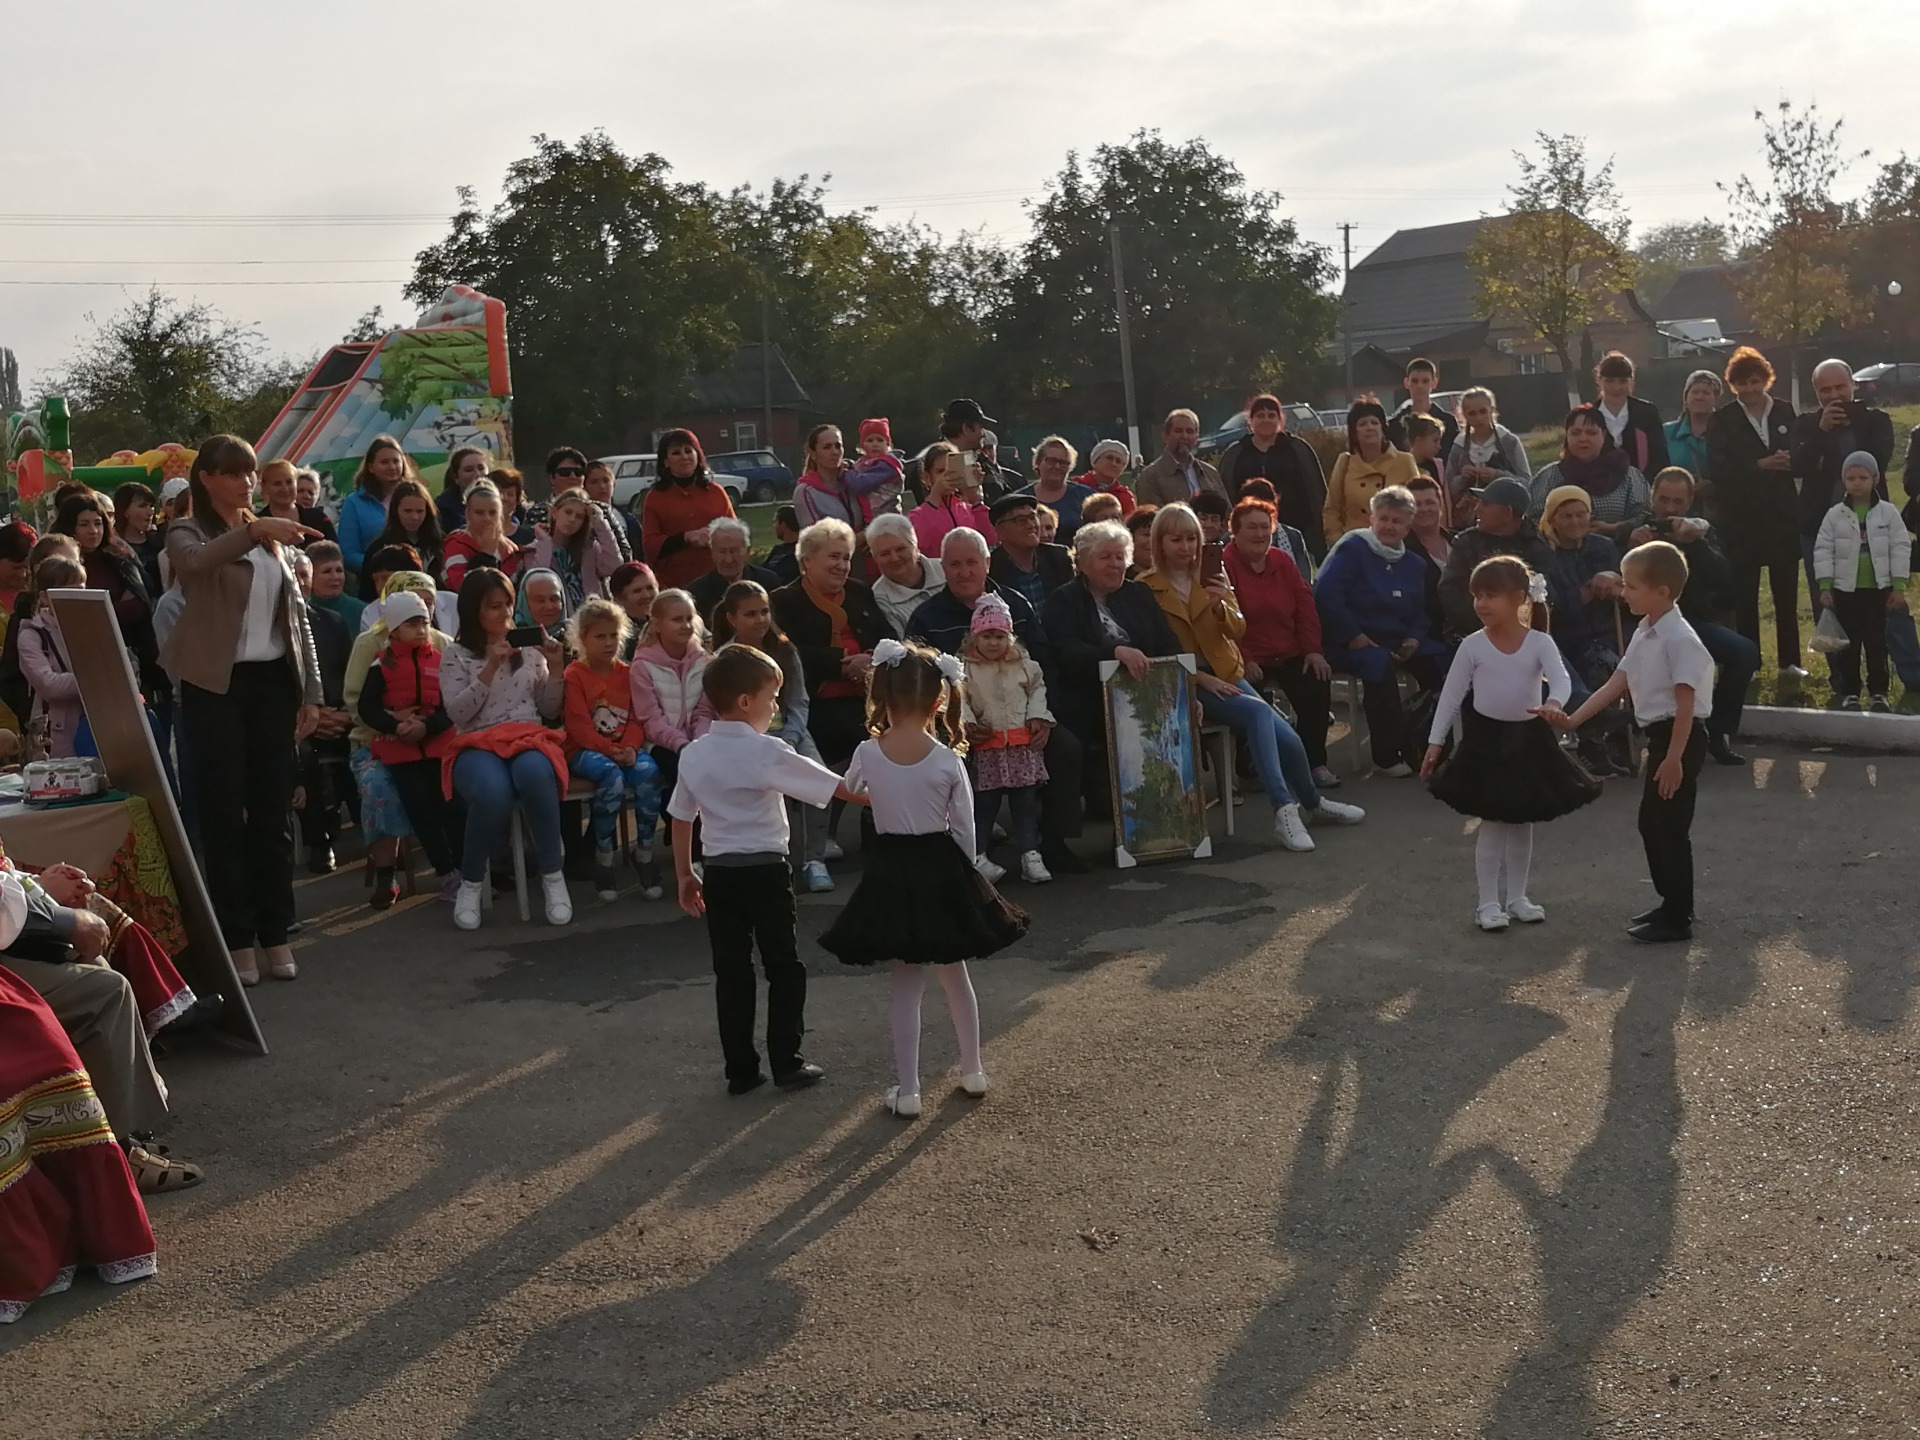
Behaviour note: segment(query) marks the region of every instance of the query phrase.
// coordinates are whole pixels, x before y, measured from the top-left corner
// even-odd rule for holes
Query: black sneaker
[[[1885,694],[1875,694],[1871,697],[1870,708],[1873,713],[1892,713],[1892,706]]]
[[[649,860],[640,862],[636,865],[641,891],[645,898],[651,901],[661,900],[664,892],[661,870],[657,862]]]
[[[1666,922],[1667,912],[1663,904],[1654,907],[1631,918],[1628,923],[1630,929],[1635,927],[1657,922]],[[1692,924],[1692,917],[1689,915],[1687,923]]]
[[[1847,695],[1842,698],[1839,706],[1840,710],[1848,712],[1859,712],[1862,708],[1861,698],[1857,695]]]
[[[728,1094],[735,1096],[747,1094],[766,1084],[768,1077],[763,1073],[757,1073],[749,1077],[730,1079],[728,1083]]]
[[[1660,944],[1684,942],[1691,940],[1691,925],[1680,924],[1664,917],[1628,927],[1628,936],[1635,941],[1644,944]]]
[[[618,900],[619,893],[618,884],[614,868],[611,864],[603,865],[595,864],[592,874],[592,881],[598,898],[604,901]]]
[[[775,1085],[784,1090],[790,1090],[810,1087],[819,1083],[825,1078],[826,1073],[823,1067],[811,1062],[801,1061],[797,1067],[774,1077]]]
[[[307,864],[309,873],[315,875],[324,875],[332,873],[336,867],[336,858],[331,844],[323,844],[310,849]]]

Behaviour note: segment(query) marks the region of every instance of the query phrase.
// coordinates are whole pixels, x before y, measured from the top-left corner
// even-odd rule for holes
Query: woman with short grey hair
[[[881,573],[872,583],[873,595],[895,630],[904,634],[912,614],[927,597],[943,588],[946,579],[940,562],[921,554],[913,524],[904,514],[893,512],[876,516],[865,532],[870,556]],[[966,530],[949,533],[977,536],[977,532]]]
[[[1710,479],[1707,440],[1708,425],[1724,394],[1724,386],[1720,377],[1710,370],[1700,369],[1688,375],[1684,388],[1681,415],[1665,426],[1670,463],[1690,471],[1696,484]]]
[[[1036,482],[1015,493],[1033,497],[1038,503],[1052,510],[1057,517],[1056,543],[1070,544],[1081,523],[1081,507],[1094,492],[1090,487],[1071,478],[1078,456],[1074,447],[1060,435],[1050,435],[1041,440],[1032,450]]]

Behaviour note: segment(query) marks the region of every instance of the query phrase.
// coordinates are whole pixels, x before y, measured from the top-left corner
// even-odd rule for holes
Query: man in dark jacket
[[[1323,468],[1315,451],[1304,441],[1284,431],[1284,411],[1275,395],[1265,394],[1255,396],[1248,406],[1249,437],[1233,442],[1218,457],[1217,468],[1230,499],[1237,502],[1246,481],[1261,477],[1274,486],[1280,521],[1304,535],[1316,563],[1324,558],[1326,549],[1322,519],[1326,488]]]
[[[1789,445],[1794,474],[1800,479],[1800,532],[1802,557],[1810,594],[1818,592],[1813,570],[1814,544],[1822,519],[1842,497],[1841,471],[1844,458],[1855,451],[1868,451],[1878,463],[1883,477],[1877,487],[1878,499],[1890,498],[1885,476],[1890,469],[1894,443],[1893,421],[1887,413],[1856,400],[1851,368],[1841,359],[1827,359],[1814,368],[1811,379],[1819,408],[1795,417]],[[1920,691],[1920,642],[1911,610],[1904,608],[1887,612],[1886,634],[1889,656],[1905,687]],[[1915,475],[1910,452],[1907,475]]]
[[[1677,604],[1719,668],[1712,696],[1712,712],[1706,723],[1710,754],[1719,763],[1732,766],[1745,763],[1745,758],[1735,747],[1749,683],[1760,666],[1759,645],[1733,629],[1733,579],[1731,566],[1706,520],[1690,517],[1696,486],[1690,472],[1676,466],[1664,472],[1651,491],[1652,520],[1629,536],[1629,547],[1660,539],[1677,544],[1689,566],[1688,580]]]
[[[999,587],[1012,590],[1024,597],[1037,615],[1048,595],[1074,578],[1071,552],[1063,545],[1041,543],[1038,520],[1038,501],[1030,494],[1017,493],[1001,497],[989,510],[999,543],[992,555],[989,568],[990,579]]]
[[[1453,540],[1449,557],[1438,584],[1447,638],[1457,640],[1480,628],[1468,583],[1474,566],[1496,555],[1513,555],[1544,575],[1552,556],[1538,531],[1525,525],[1524,518],[1532,499],[1527,484],[1505,476],[1474,492],[1478,500],[1473,528],[1460,532]]]
[[[734,517],[722,517],[709,525],[709,555],[713,568],[686,587],[700,617],[711,629],[715,614],[726,591],[731,585],[743,580],[758,583],[770,593],[783,584],[777,573],[749,562],[751,534],[747,524]]]
[[[984,538],[971,529],[951,530],[944,539],[940,558],[947,584],[922,602],[908,622],[907,637],[946,653],[958,653],[970,632],[973,609],[983,594],[994,593],[1009,607],[1015,640],[1041,668],[1051,695],[1060,684],[1053,652],[1035,609],[1018,590],[998,585],[988,575],[989,558]],[[1057,724],[1037,727],[1045,730],[1043,749],[1048,778],[1041,795],[1041,856],[1048,870],[1056,874],[1085,872],[1087,866],[1065,843],[1081,834],[1082,746],[1073,732]]]
[[[999,425],[998,421],[988,416],[977,402],[969,398],[957,398],[949,401],[943,412],[939,437],[963,453],[972,453],[982,476],[981,496],[984,503],[990,504],[1013,487],[1007,483],[991,452],[982,447],[989,427]],[[905,466],[905,481],[917,502],[924,502],[926,494],[920,457],[916,457]]]
[[[1413,414],[1426,414],[1442,426],[1443,434],[1439,453],[1442,458],[1450,455],[1459,430],[1458,420],[1451,414],[1432,405],[1431,396],[1437,384],[1437,368],[1432,361],[1423,357],[1417,357],[1410,361],[1404,374],[1403,383],[1410,396],[1388,418],[1386,431],[1389,441],[1398,449],[1409,450],[1406,421]]]

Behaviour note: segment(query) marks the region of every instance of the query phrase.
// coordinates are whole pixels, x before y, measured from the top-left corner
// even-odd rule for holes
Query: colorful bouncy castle
[[[375,340],[341,343],[327,352],[266,431],[256,447],[261,459],[282,458],[319,470],[339,496],[349,491],[367,445],[382,432],[396,436],[428,480],[437,480],[452,449],[471,444],[493,452],[500,464],[511,464],[511,396],[504,304],[467,286],[452,285],[413,327],[397,329]]]

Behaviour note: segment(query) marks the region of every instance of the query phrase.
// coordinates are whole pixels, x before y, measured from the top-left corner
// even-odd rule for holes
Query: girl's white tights
[[[1482,820],[1478,828],[1476,844],[1476,868],[1480,907],[1501,908],[1506,903],[1526,897],[1533,846],[1533,825],[1500,823]],[[1504,870],[1504,895],[1502,882]]]
[[[962,1075],[981,1072],[979,1012],[975,995],[965,963],[930,965],[895,962],[891,1015],[891,1024],[899,1090],[903,1096],[919,1095],[920,1007],[927,973],[931,971],[943,989],[956,1037]]]

